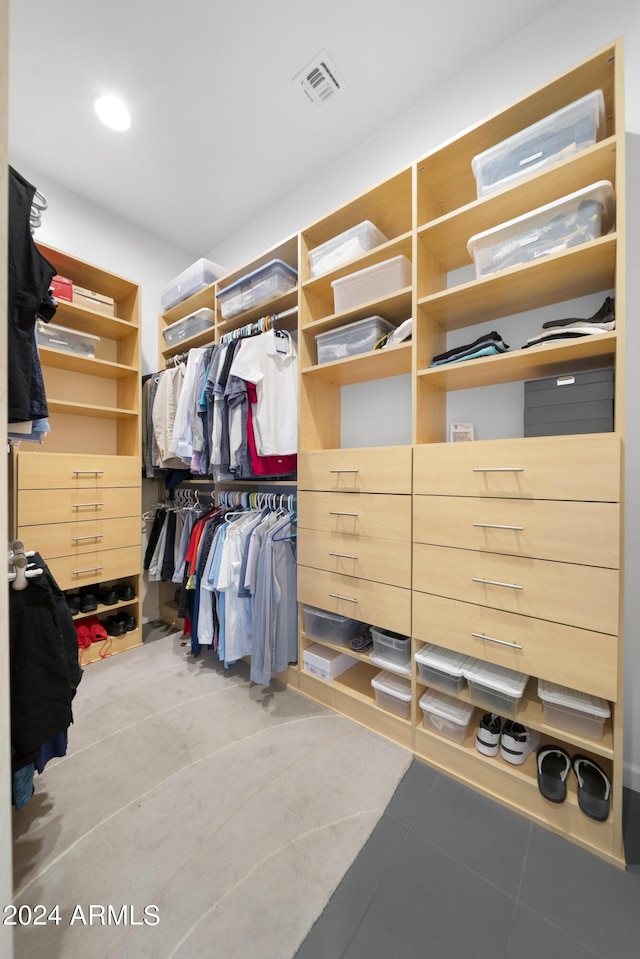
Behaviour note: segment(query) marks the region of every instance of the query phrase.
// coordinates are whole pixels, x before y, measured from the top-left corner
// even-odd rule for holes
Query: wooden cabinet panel
[[[80,555],[100,550],[115,549],[125,546],[141,546],[141,523],[135,516],[108,520],[97,519],[81,522],[18,527],[18,537],[25,545],[25,549],[36,549],[48,563],[53,557]]]
[[[412,485],[412,448],[406,446],[321,450],[300,452],[298,456],[298,489],[305,490],[349,492],[411,494]]]
[[[20,526],[29,525],[67,523],[99,518],[110,519],[126,516],[141,516],[140,489],[131,489],[126,492],[118,488],[112,489],[102,488],[77,490],[65,489],[53,489],[47,492],[40,490],[18,490],[18,514]]]
[[[411,588],[411,547],[409,543],[377,539],[370,537],[315,530],[304,530],[304,534],[299,536],[297,558],[300,565],[407,588]]]
[[[407,542],[411,542],[411,498],[407,496],[376,494],[361,494],[314,492],[300,492],[298,496],[298,528],[312,529]]]
[[[356,619],[381,628],[409,635],[411,631],[411,590],[320,570],[298,566],[298,598],[299,602]]]
[[[614,570],[435,546],[414,544],[413,589],[468,602],[587,629],[614,634],[618,633],[618,573]]]
[[[620,498],[620,443],[618,435],[610,433],[461,443],[422,445],[414,450],[414,493],[444,495],[618,502]]]
[[[80,555],[54,558],[48,565],[60,588],[66,590],[133,575],[139,574],[141,563],[140,547],[132,546],[112,550],[96,551]]]
[[[617,697],[617,664],[618,640],[616,636],[568,626],[420,592],[413,592],[413,635],[416,639],[432,643],[494,663],[614,701]]]
[[[547,559],[563,562],[617,568],[620,561],[620,513],[618,504],[522,499],[484,499],[479,497],[439,496],[415,496],[413,500],[414,512],[413,538],[416,542]]]
[[[87,455],[71,453],[25,453],[21,452],[18,459],[18,485],[20,489],[92,489],[100,487],[140,487],[141,468],[139,458],[133,456]]]

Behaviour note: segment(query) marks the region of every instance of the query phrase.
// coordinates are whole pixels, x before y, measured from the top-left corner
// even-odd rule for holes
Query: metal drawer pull
[[[519,590],[523,590],[523,586],[519,585],[500,582],[496,581],[492,581],[480,578],[473,577],[473,582],[489,585],[495,586],[515,589]]]
[[[484,640],[501,645],[506,646],[517,649],[524,649],[520,644],[514,643],[509,642],[495,638],[483,634],[472,632],[471,635],[472,637]]]
[[[78,536],[72,537],[72,541],[75,542],[87,540],[98,539],[102,539],[105,534],[95,534],[91,535],[83,536]]]
[[[356,555],[346,554],[335,552],[330,551],[328,555],[341,558],[347,558],[353,560],[357,560],[358,556]]]
[[[473,468],[472,471],[475,472],[521,472],[525,469],[521,467],[501,467],[499,468]]]
[[[95,566],[97,567],[85,568],[87,569],[74,570],[71,575],[78,575],[83,573],[96,572],[103,570],[105,566]]]
[[[475,527],[493,529],[497,529],[519,531],[523,531],[525,527],[518,526],[502,525],[498,524],[478,523],[473,523],[474,528]]]
[[[356,512],[334,511],[329,511],[329,515],[343,516],[356,517],[360,515]]]
[[[329,596],[337,599],[347,601],[355,604],[359,603],[357,598],[351,598],[343,596],[339,594],[330,593]]]
[[[335,474],[344,473],[358,473],[360,469],[331,469],[330,468],[329,473]]]
[[[96,502],[92,503],[82,503],[72,504],[72,508],[75,509],[85,508],[92,507],[101,507],[105,504],[102,502]]]
[[[82,475],[86,474],[95,475],[103,475],[105,471],[101,470],[72,470],[73,475]]]

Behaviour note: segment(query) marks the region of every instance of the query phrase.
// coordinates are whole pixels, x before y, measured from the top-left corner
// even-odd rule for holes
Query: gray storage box
[[[614,370],[610,367],[599,369],[543,378],[525,382],[524,436],[562,435],[614,431]]]

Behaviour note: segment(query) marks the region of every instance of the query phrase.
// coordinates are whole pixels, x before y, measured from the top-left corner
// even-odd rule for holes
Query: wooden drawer
[[[298,528],[312,529],[407,542],[411,542],[411,498],[407,496],[376,494],[361,494],[314,492],[303,492],[298,494]]]
[[[386,629],[408,635],[411,631],[411,590],[319,570],[298,566],[298,601],[318,608],[337,613]]]
[[[108,520],[96,519],[84,522],[18,527],[18,537],[28,549],[35,549],[48,561],[53,557],[79,555],[126,546],[141,546],[141,522],[135,516]]]
[[[103,488],[80,490],[54,489],[45,493],[41,490],[18,490],[18,526],[75,522],[93,519],[112,519],[124,516],[141,516],[141,496],[139,490],[131,490],[124,494],[122,489],[112,489]]]
[[[614,634],[618,633],[618,572],[614,570],[443,547],[414,544],[413,589],[468,602],[587,629]]]
[[[407,588],[411,588],[411,546],[407,543],[377,539],[377,538],[306,529],[300,529],[297,540],[297,558],[300,565]]]
[[[413,635],[416,639],[432,643],[494,663],[614,701],[617,697],[617,662],[618,640],[616,636],[576,628],[419,592],[413,592]]]
[[[414,493],[425,494],[618,502],[620,498],[620,442],[616,434],[598,434],[516,439],[463,443],[421,445],[414,450]]]
[[[305,490],[410,494],[412,487],[412,448],[407,446],[341,449],[299,452],[298,457],[298,489]]]
[[[66,590],[141,573],[141,547],[132,546],[111,550],[97,551],[76,557],[71,556],[54,558],[48,565],[60,588]]]
[[[474,497],[415,496],[413,500],[414,510],[413,538],[417,542],[548,559],[570,563],[617,568],[620,560],[619,505],[614,503],[593,503],[522,499],[485,499]]]
[[[100,487],[141,487],[141,466],[138,458],[125,456],[53,453],[25,453],[21,451],[18,456],[18,480],[17,484],[20,489],[94,489]]]

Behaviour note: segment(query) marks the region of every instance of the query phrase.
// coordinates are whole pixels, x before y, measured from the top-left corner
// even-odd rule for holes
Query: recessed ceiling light
[[[97,98],[94,102],[94,108],[97,115],[104,124],[112,129],[119,131],[125,131],[129,129],[131,125],[131,117],[123,101],[114,96],[106,95]]]

